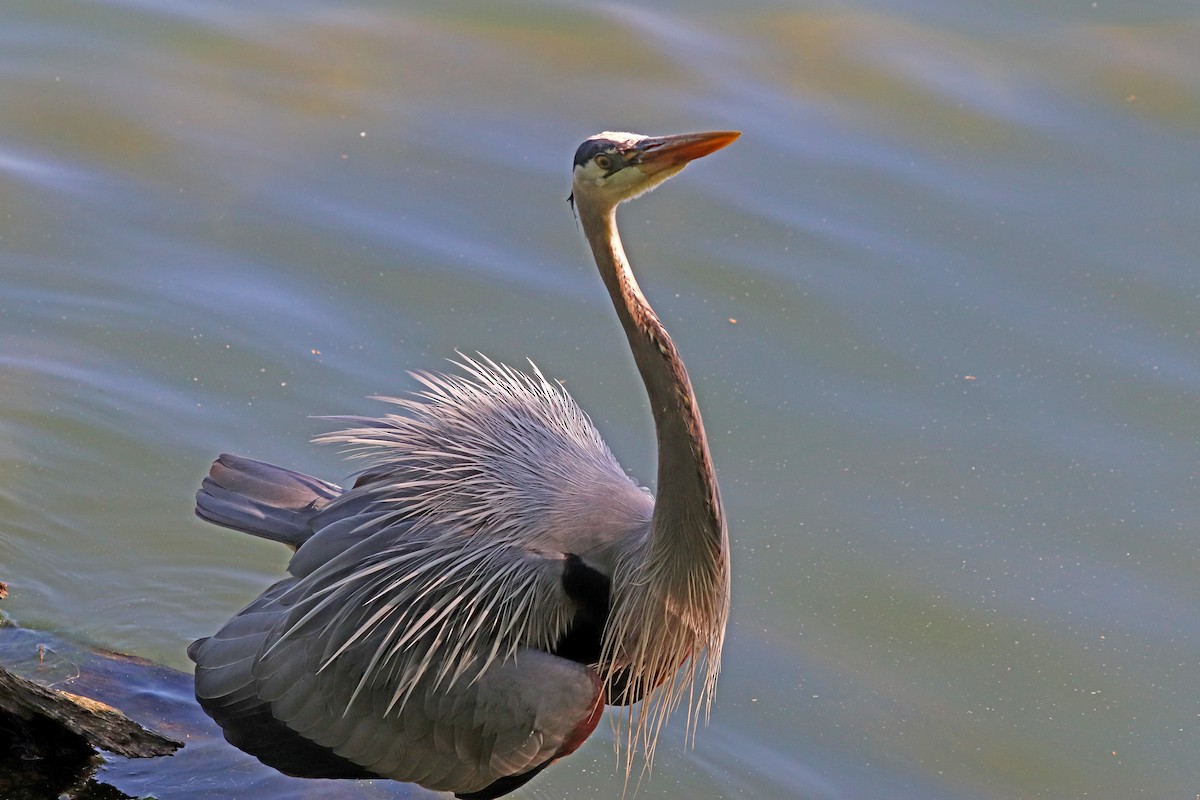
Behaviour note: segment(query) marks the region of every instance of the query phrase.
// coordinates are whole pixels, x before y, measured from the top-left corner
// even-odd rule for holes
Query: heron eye
[[[596,156],[594,160],[596,165],[601,169],[607,171],[612,167],[612,159],[609,155],[601,154]]]

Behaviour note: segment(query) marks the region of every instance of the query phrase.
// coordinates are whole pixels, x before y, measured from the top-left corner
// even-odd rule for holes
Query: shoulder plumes
[[[348,704],[366,687],[384,682],[394,687],[392,705],[401,705],[420,682],[469,680],[495,661],[510,658],[521,645],[548,651],[570,622],[571,610],[560,583],[563,554],[588,545],[588,530],[561,524],[565,510],[589,508],[597,542],[648,523],[650,498],[626,477],[590,421],[560,385],[548,381],[534,366],[531,376],[487,359],[461,358],[461,374],[413,373],[424,389],[407,398],[380,398],[400,411],[379,417],[334,417],[353,426],[317,438],[338,445],[367,463],[355,486],[321,512],[338,542],[356,542],[318,565],[302,547],[294,560],[300,578],[284,598],[293,609],[272,649],[312,634],[325,642],[322,670],[341,660],[358,665],[357,686]],[[319,532],[306,546],[316,554],[325,543]],[[344,528],[353,519],[357,530]]]
[[[457,364],[463,374],[411,373],[425,388],[407,398],[376,398],[397,406],[401,412],[377,418],[349,417],[332,418],[356,426],[318,437],[317,441],[339,444],[352,456],[368,461],[369,484],[365,488],[381,500],[394,499],[410,520],[430,519],[487,536],[513,537],[528,547],[553,547],[564,532],[551,529],[563,497],[583,492],[593,496],[601,488],[621,492],[634,488],[586,415],[559,384],[548,381],[534,365],[530,375],[482,357],[475,359],[464,356]]]

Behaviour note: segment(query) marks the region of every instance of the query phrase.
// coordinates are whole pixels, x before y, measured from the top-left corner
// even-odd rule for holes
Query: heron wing
[[[197,663],[197,695],[236,745],[291,774],[345,776],[359,770],[484,797],[498,796],[552,759],[573,749],[591,731],[603,702],[599,680],[591,668],[552,654],[578,619],[589,614],[601,628],[609,600],[581,615],[581,587],[606,585],[621,552],[646,535],[654,500],[625,475],[590,422],[559,385],[486,361],[464,360],[467,376],[419,375],[427,390],[413,399],[393,400],[405,413],[354,421],[358,427],[326,437],[368,457],[368,467],[349,491],[317,485],[310,493],[320,501],[303,508],[303,536],[271,536],[299,546],[288,568],[292,576],[274,586],[212,637],[195,643],[188,652]],[[235,526],[254,534],[258,502],[294,513],[294,487],[303,479],[281,470],[279,492],[260,480],[270,469],[254,467],[251,477],[219,496],[223,508],[235,508]],[[237,494],[238,485],[251,494],[250,513]],[[320,759],[308,744],[329,755]]]
[[[475,793],[501,780],[524,775],[575,749],[594,728],[604,704],[599,679],[589,668],[542,652],[523,648],[511,657],[482,671],[475,680],[441,687],[432,673],[426,673],[401,707],[391,709],[392,687],[383,681],[367,687],[339,714],[361,669],[353,657],[340,660],[332,670],[317,672],[296,669],[294,657],[260,666],[259,691],[269,700],[273,715],[301,734],[347,760],[383,777],[415,782],[436,790]],[[298,642],[288,649],[305,647]]]
[[[469,606],[461,618],[439,613],[465,590],[453,580],[416,589],[377,569],[381,582],[348,579],[384,562],[368,554],[389,553],[410,573],[413,566],[401,557],[410,550],[386,539],[397,532],[385,529],[352,546],[305,577],[282,580],[227,623],[215,636],[196,642],[188,652],[197,663],[196,694],[233,743],[282,771],[313,777],[356,777],[373,774],[459,792],[482,792],[498,781],[512,781],[573,750],[594,729],[603,702],[599,679],[588,667],[515,643],[513,632],[471,634]],[[564,559],[524,555],[513,572],[527,575],[524,593],[551,595],[560,591]],[[416,537],[407,527],[401,540],[437,538],[429,531]],[[564,595],[553,603],[570,604]]]

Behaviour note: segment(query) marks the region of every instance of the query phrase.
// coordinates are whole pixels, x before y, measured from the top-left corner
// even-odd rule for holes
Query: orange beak
[[[730,144],[740,136],[739,131],[717,131],[713,132],[692,133],[650,138],[638,143],[638,153],[634,161],[645,175],[652,175],[667,169],[684,165],[693,160],[710,154]]]

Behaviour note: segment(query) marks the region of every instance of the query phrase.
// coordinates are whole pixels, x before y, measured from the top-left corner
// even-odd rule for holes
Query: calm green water
[[[38,2],[0,5],[0,576],[12,589],[4,608],[20,622],[187,668],[186,643],[213,630],[281,572],[285,551],[195,521],[191,498],[212,457],[229,450],[339,479],[352,470],[335,452],[306,442],[327,427],[309,415],[378,411],[367,395],[412,389],[406,368],[440,368],[456,348],[519,364],[527,355],[569,387],[634,475],[653,478],[652,433],[642,392],[565,198],[574,146],[597,130],[742,129],[740,141],[624,211],[624,234],[647,291],[676,337],[700,392],[731,521],[736,581],[728,655],[713,720],[688,750],[678,718],[638,798],[1195,798],[1200,787],[1200,10],[1193,1],[1001,3],[967,0],[609,4],[574,2]],[[620,797],[622,781],[604,733],[528,789],[527,798]]]

